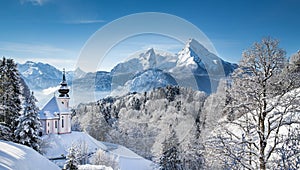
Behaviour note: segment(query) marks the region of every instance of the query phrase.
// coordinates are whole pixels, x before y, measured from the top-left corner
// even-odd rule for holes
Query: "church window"
[[[64,116],[62,116],[62,128],[64,128]]]
[[[48,128],[49,126],[49,121],[48,123]]]
[[[57,128],[57,121],[55,121],[55,128]]]

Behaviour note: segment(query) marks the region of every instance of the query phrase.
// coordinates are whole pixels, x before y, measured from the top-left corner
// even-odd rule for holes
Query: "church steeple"
[[[61,85],[59,91],[58,89],[59,95],[59,97],[65,97],[69,98],[69,94],[67,93],[69,93],[69,89],[67,83],[65,75],[65,69],[63,69],[63,75],[62,82],[59,84]]]

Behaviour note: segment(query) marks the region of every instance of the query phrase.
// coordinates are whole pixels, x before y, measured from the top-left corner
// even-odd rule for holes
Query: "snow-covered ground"
[[[53,134],[48,136],[44,136],[42,140],[46,143],[43,149],[47,158],[56,158],[67,155],[68,148],[72,146],[72,144],[78,144],[82,146],[86,145],[88,153],[95,153],[99,149],[106,151],[110,154],[117,155],[119,158],[119,166],[121,170],[131,170],[135,169],[142,170],[149,170],[154,168],[154,163],[138,155],[124,146],[103,142],[98,141],[86,133],[73,131],[72,133],[59,135]],[[56,162],[60,165],[61,166],[60,162]]]
[[[46,158],[44,157],[34,150],[26,146],[18,144],[11,142],[4,141],[0,141],[0,169],[3,170],[38,170],[42,168],[44,170],[59,170],[60,168]]]
[[[86,165],[81,165],[77,168],[80,170],[114,170],[110,167],[108,167],[101,165],[96,165],[84,164]]]

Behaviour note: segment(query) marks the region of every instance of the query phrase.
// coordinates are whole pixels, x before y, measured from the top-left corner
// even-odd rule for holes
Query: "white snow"
[[[38,74],[44,74],[38,69],[40,68],[36,67],[31,66],[29,69],[22,73],[22,76],[23,74],[26,78],[27,77],[35,73],[36,72],[40,73]]]
[[[40,169],[47,170],[59,170],[60,168],[34,150],[26,146],[18,144],[11,142],[4,141],[0,141],[0,169],[15,170],[36,170]]]
[[[114,170],[110,167],[107,167],[103,165],[94,165],[86,164],[84,165],[79,165],[78,169],[81,170]]]
[[[196,69],[198,64],[202,65],[200,66],[202,67],[212,71],[216,70],[220,67],[223,67],[219,64],[221,60],[221,59],[214,54],[208,51],[205,47],[195,40],[194,39],[190,39],[183,50],[178,53],[178,56],[177,67],[182,68],[180,69],[187,68],[192,69]]]
[[[105,145],[93,138],[89,135],[86,133],[73,131],[72,133],[59,135],[58,134],[54,134],[46,135],[42,137],[44,142],[45,142],[46,148],[41,148],[46,151],[45,152],[45,156],[48,158],[54,158],[59,157],[62,155],[67,155],[68,148],[69,148],[74,144],[80,143],[84,143],[88,145],[88,152],[95,152],[98,148],[105,150],[108,148]]]
[[[119,157],[119,166],[121,170],[130,170],[134,169],[143,170],[149,170],[153,169],[153,162],[143,158],[132,151],[125,147],[120,145],[103,142],[98,141],[86,133],[84,132],[80,132],[72,131],[72,133],[68,134],[56,135],[58,134],[52,134],[48,136],[43,136],[43,141],[45,141],[45,148],[42,149],[45,151],[45,156],[48,158],[55,158],[60,157],[63,155],[67,155],[67,149],[73,145],[71,144],[86,144],[88,147],[88,153],[95,153],[99,149],[101,149]]]

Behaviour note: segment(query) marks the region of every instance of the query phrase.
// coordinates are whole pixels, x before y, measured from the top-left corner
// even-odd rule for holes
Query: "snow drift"
[[[4,141],[0,141],[0,169],[17,170],[35,170],[39,169],[48,170],[59,170],[60,168],[50,161],[31,148],[28,147],[23,145],[18,144],[11,142]]]

